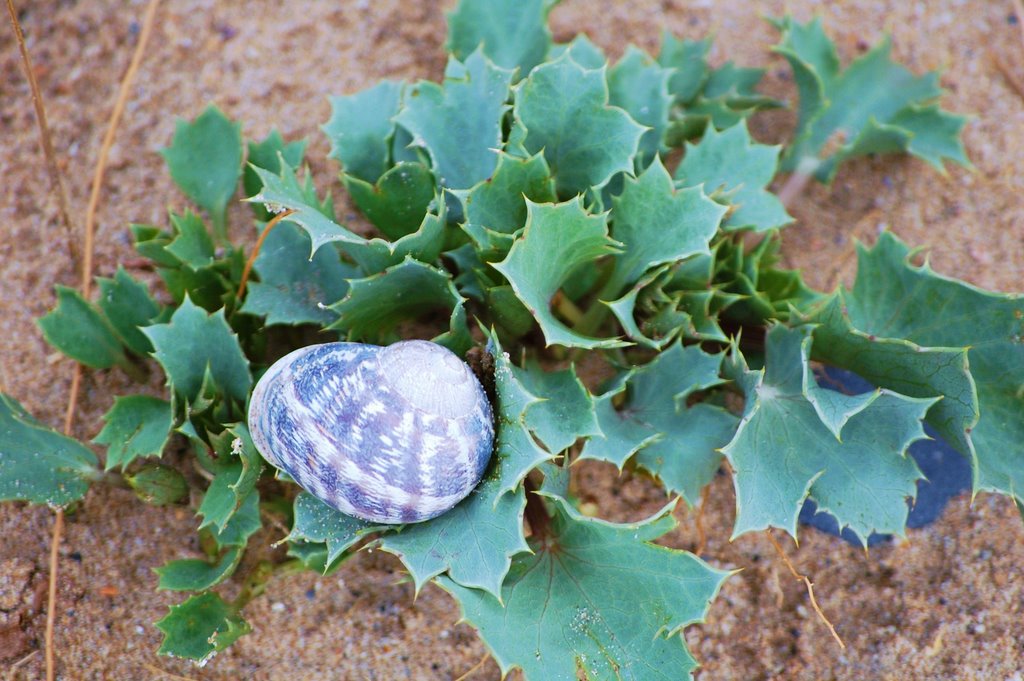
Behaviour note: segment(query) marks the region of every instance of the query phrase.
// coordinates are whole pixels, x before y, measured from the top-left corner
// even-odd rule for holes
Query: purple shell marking
[[[331,343],[301,348],[278,360],[259,381],[250,400],[248,423],[254,444],[268,462],[288,473],[304,489],[339,511],[371,522],[406,523],[425,521],[446,512],[467,496],[480,481],[492,453],[494,434],[492,410],[483,389],[469,367],[449,350],[428,341],[404,341],[385,347],[351,343]]]

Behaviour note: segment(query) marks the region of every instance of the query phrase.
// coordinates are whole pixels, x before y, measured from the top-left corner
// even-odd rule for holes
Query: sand
[[[1024,103],[994,67],[995,54],[1024,80],[1024,47],[1008,1],[900,2],[896,0],[859,0],[841,3],[648,0],[572,0],[552,12],[554,35],[563,41],[581,30],[616,57],[629,42],[655,51],[663,28],[689,38],[715,33],[714,64],[730,59],[769,69],[762,91],[792,100],[796,94],[783,61],[767,51],[777,35],[761,17],[789,12],[803,20],[820,11],[845,60],[859,54],[888,31],[896,58],[915,71],[942,68],[947,109],[975,114],[964,135],[976,171],[953,169],[944,177],[914,159],[865,159],[845,166],[831,189],[812,185],[791,207],[798,222],[786,232],[786,264],[804,269],[809,282],[822,288],[853,279],[853,240],[870,240],[886,226],[914,245],[927,246],[934,268],[984,287],[1019,291],[1024,269],[1024,166]],[[1024,529],[1013,505],[1001,497],[957,498],[935,525],[909,533],[909,542],[875,547],[869,554],[807,529],[798,548],[784,542],[793,561],[816,582],[819,601],[848,646],[840,650],[762,534],[728,543],[734,510],[731,481],[723,475],[711,486],[704,557],[717,566],[744,570],[726,583],[706,622],[685,632],[705,679],[977,679],[1007,681],[1024,679],[1024,634],[1022,628]],[[175,558],[198,556],[194,518],[188,508],[147,508],[123,490],[96,488],[69,517],[61,552],[56,644],[60,679],[307,679],[454,679],[473,667],[486,652],[447,594],[428,586],[415,601],[396,559],[379,552],[360,554],[329,579],[310,574],[280,577],[243,612],[255,631],[202,668],[156,655],[160,634],[152,625],[181,596],[156,592],[153,568]],[[176,116],[194,117],[211,100],[245,124],[245,135],[262,138],[274,125],[288,138],[308,137],[308,156],[321,188],[329,187],[335,167],[324,161],[328,146],[317,128],[330,115],[326,95],[352,92],[384,78],[438,78],[443,70],[444,11],[451,3],[386,1],[286,3],[165,0],[116,142],[99,211],[96,275],[109,276],[132,255],[128,223],[165,223],[167,207],[184,207],[155,151],[169,142]],[[54,304],[53,284],[76,285],[78,277],[55,207],[10,26],[0,29],[0,361],[2,387],[42,420],[59,428],[72,374],[70,361],[54,357],[33,321]],[[44,96],[76,228],[81,228],[93,165],[120,79],[130,58],[144,7],[142,2],[17,1]],[[0,673],[17,680],[42,678],[46,564],[52,514],[48,509],[0,505]],[[639,519],[662,506],[664,495],[643,479],[617,476],[611,467],[595,465],[580,470],[578,492],[608,519]],[[134,390],[123,373],[87,370],[74,434],[85,440],[96,435],[115,394]],[[782,110],[754,118],[753,133],[762,142],[783,142],[793,130],[794,112]],[[281,531],[268,527],[255,538],[240,575],[272,552]],[[692,515],[680,509],[680,526],[665,542],[693,550],[699,538]],[[235,237],[253,240],[246,207],[233,208]],[[501,677],[490,660],[467,678],[476,681]],[[147,389],[158,395],[161,379],[157,371]]]

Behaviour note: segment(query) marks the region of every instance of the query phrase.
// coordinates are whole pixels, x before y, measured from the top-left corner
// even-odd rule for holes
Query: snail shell
[[[268,462],[288,473],[303,489],[345,514],[377,523],[408,523],[424,521],[446,512],[467,496],[480,481],[493,449],[494,429],[491,407],[480,383],[467,365],[448,349],[428,341],[403,341],[386,347],[342,342],[310,346],[294,351],[272,365],[257,384],[250,401],[248,424],[254,444]]]

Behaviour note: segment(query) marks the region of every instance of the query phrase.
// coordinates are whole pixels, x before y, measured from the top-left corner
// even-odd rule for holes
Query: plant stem
[[[553,298],[552,303],[558,313],[570,322],[574,327],[582,321],[584,314],[577,305],[562,292],[558,291]]]

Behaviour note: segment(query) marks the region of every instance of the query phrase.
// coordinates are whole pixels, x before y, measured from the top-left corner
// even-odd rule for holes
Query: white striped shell
[[[287,355],[270,367],[257,384],[250,401],[248,424],[254,444],[267,461],[289,474],[305,490],[343,513],[377,523],[408,523],[424,521],[446,512],[467,496],[480,481],[492,453],[494,434],[492,410],[482,387],[468,366],[448,349],[428,341],[404,341],[385,347],[352,343],[330,343],[302,348]]]

